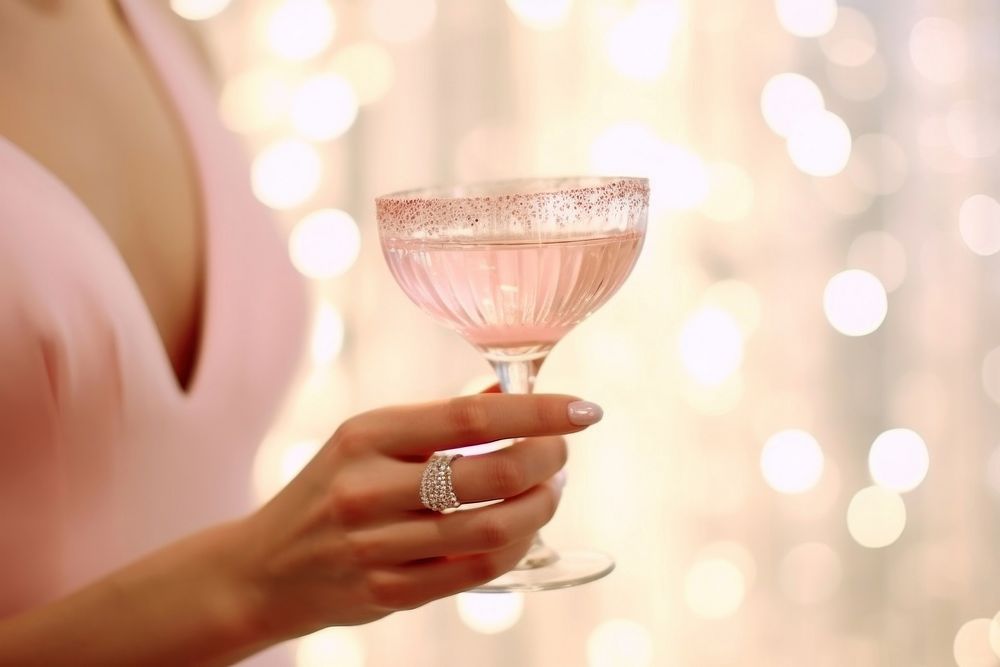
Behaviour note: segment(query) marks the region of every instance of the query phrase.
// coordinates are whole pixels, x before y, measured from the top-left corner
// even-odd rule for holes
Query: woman
[[[345,421],[298,477],[264,507],[246,515],[250,459],[290,379],[304,332],[304,294],[265,215],[250,197],[238,149],[215,122],[211,92],[165,16],[142,0],[9,0],[0,6],[0,344],[0,664],[222,664],[328,625],[364,623],[472,587],[510,569],[527,550],[531,537],[555,512],[566,451],[561,434],[577,431],[601,418],[598,406],[567,396],[478,396],[370,412]],[[508,500],[468,512],[438,514],[422,507],[418,491],[425,463],[433,451],[518,436],[531,438],[503,451],[452,463],[454,493],[462,501]]]

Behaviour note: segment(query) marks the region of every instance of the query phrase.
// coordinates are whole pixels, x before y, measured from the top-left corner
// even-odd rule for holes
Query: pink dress
[[[141,0],[122,1],[130,25],[174,103],[193,146],[204,203],[206,272],[203,330],[191,385],[186,392],[178,385],[153,319],[124,260],[97,220],[62,182],[12,143],[0,135],[0,616],[53,599],[158,547],[208,525],[247,513],[252,506],[250,486],[253,455],[275,414],[300,359],[306,316],[305,288],[293,270],[271,219],[251,196],[244,154],[216,120],[214,96],[198,65],[168,24]]]

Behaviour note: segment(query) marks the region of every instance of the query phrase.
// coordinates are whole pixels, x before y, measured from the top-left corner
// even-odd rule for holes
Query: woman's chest
[[[0,107],[0,134],[26,151],[74,193],[113,242],[132,275],[151,316],[178,380],[184,385],[192,371],[199,331],[204,260],[200,195],[194,162],[184,132],[157,81],[126,33],[104,24],[81,22],[73,33],[57,34],[61,48],[53,49],[53,34],[23,35],[2,50],[18,52],[0,68],[0,85],[17,103]],[[35,25],[34,30],[59,30],[58,26]]]

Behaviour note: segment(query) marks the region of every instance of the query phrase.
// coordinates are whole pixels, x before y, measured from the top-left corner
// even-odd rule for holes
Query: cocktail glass
[[[570,330],[607,301],[624,282],[636,262],[644,240],[648,209],[649,188],[647,179],[626,177],[576,177],[514,180],[415,190],[386,195],[375,199],[382,248],[393,276],[414,303],[479,349],[494,368],[504,393],[531,393],[537,373],[551,349]],[[611,557],[595,551],[554,552],[536,535],[530,551],[514,570],[474,590],[478,592],[532,591],[569,587],[598,579],[614,569]]]

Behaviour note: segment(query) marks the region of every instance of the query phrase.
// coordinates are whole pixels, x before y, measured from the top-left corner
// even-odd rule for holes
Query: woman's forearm
[[[253,623],[253,601],[235,573],[233,556],[239,542],[240,523],[221,525],[165,548],[64,598],[16,616],[0,620],[0,665],[101,665],[124,664],[161,665],[206,665],[229,664],[268,645]]]

